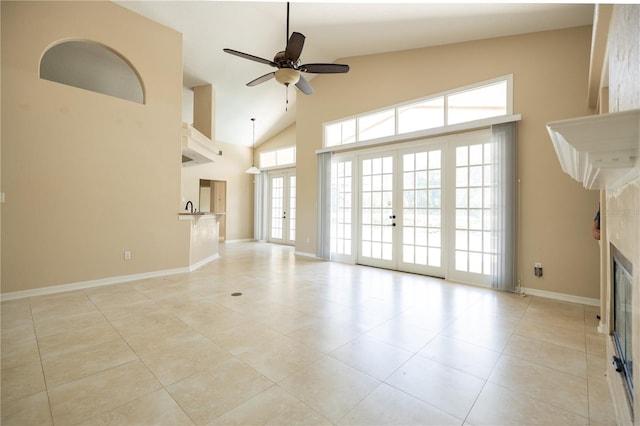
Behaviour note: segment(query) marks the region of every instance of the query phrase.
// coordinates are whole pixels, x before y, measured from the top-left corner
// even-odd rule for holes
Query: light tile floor
[[[616,424],[605,378],[605,339],[596,332],[598,308],[531,296],[524,297],[417,275],[295,257],[291,247],[252,243],[233,243],[221,247],[221,258],[190,273],[1,303],[2,332],[1,425],[133,425],[280,424],[397,425]]]

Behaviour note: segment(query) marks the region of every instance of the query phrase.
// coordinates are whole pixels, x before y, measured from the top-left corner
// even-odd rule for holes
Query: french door
[[[367,265],[444,277],[444,266],[442,260],[443,237],[442,232],[442,147],[438,145],[430,145],[424,147],[386,153],[361,156],[359,160],[360,176],[360,208],[359,225],[360,233],[357,263]]]
[[[269,242],[281,244],[294,245],[296,236],[296,177],[294,169],[285,171],[269,172],[269,178]]]
[[[331,242],[332,259],[446,278],[462,282],[489,284],[491,258],[494,246],[492,228],[492,169],[491,136],[489,131],[479,131],[405,146],[401,148],[338,156],[332,162],[332,209]]]

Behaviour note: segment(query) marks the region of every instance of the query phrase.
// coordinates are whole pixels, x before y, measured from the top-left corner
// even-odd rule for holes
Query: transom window
[[[452,94],[447,96],[447,124],[454,124],[507,114],[507,80],[496,83]]]
[[[366,113],[324,125],[324,147],[328,147],[354,143],[439,128],[494,117],[512,114],[512,75],[502,77],[401,104],[385,109]]]
[[[262,152],[260,154],[260,162],[259,160],[260,168],[263,169],[277,167],[281,167],[295,165],[296,161],[296,150],[295,146],[286,147],[274,150]]]

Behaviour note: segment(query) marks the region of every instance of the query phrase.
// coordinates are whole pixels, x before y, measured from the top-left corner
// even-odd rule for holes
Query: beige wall
[[[588,109],[586,92],[591,38],[591,26],[545,32],[376,55],[339,59],[351,67],[350,73],[343,75],[319,76],[312,81],[315,91],[314,96],[298,96],[297,117],[298,241],[296,247],[298,252],[315,253],[316,241],[317,167],[315,150],[322,148],[322,123],[508,74],[514,74],[514,112],[522,114],[522,121],[518,123],[518,172],[520,181],[519,234],[520,257],[519,261],[520,283],[523,287],[595,299],[599,299],[599,280],[598,247],[591,237],[590,230],[593,217],[598,206],[598,193],[587,191],[562,172],[545,127],[549,121],[592,114],[593,110]],[[533,273],[534,262],[542,262],[545,276],[537,279]]]
[[[180,145],[182,66],[182,39],[180,34],[109,2],[10,2],[2,1],[2,182],[7,201],[2,208],[2,293],[187,266],[189,262],[189,239],[188,222],[177,220],[177,205],[180,198]],[[144,83],[147,103],[142,105],[37,78],[39,61],[48,46],[67,38],[95,40],[109,46],[127,58],[139,72]],[[123,250],[132,251],[132,261],[123,261]]]

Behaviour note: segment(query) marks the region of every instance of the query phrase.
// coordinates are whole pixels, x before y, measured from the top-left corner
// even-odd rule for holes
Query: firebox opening
[[[634,389],[633,390],[632,339],[632,316],[633,312],[632,297],[632,264],[615,246],[611,245],[612,260],[613,304],[614,327],[613,332],[613,338],[615,343],[616,355],[612,361],[615,365],[616,369],[623,377],[631,407],[633,407]]]

